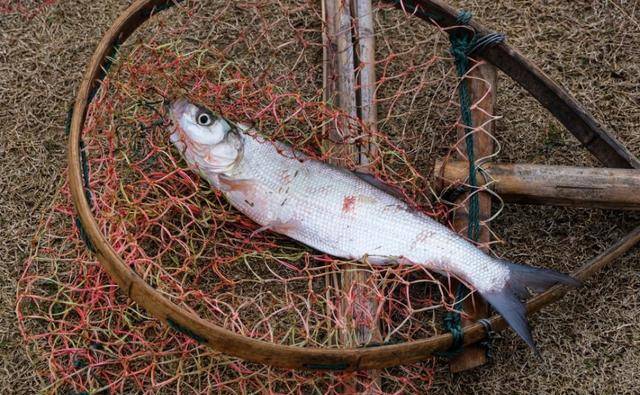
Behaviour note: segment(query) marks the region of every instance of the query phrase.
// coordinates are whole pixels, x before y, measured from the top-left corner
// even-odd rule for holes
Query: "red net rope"
[[[389,265],[384,267],[338,260],[271,232],[254,233],[259,226],[235,210],[185,163],[169,142],[169,121],[162,102],[183,95],[235,122],[249,124],[273,141],[284,141],[318,160],[339,159],[349,167],[356,167],[351,157],[337,158],[338,152],[322,149],[329,128],[347,115],[323,100],[322,69],[322,14],[317,4],[279,1],[249,2],[208,2],[185,3],[159,15],[137,32],[120,50],[90,107],[83,133],[93,210],[101,231],[127,264],[168,299],[237,334],[278,344],[327,348],[346,347],[350,321],[379,327],[382,343],[415,341],[440,333],[438,318],[455,303],[448,279],[438,279],[421,267]],[[249,363],[217,353],[158,322],[122,295],[79,238],[66,183],[41,223],[19,286],[17,311],[23,336],[47,369],[42,371],[53,391],[108,391],[226,392],[329,393],[355,389],[382,393],[423,392],[432,382],[434,360],[373,372],[337,373],[288,371]],[[374,175],[399,189],[416,210],[421,210],[446,223],[446,211],[433,191],[430,172],[433,160],[455,150],[458,113],[454,96],[457,80],[448,54],[446,35],[403,12],[379,4],[375,10],[378,125],[376,134],[354,119],[352,137],[365,137],[375,145]],[[367,280],[357,291],[340,286],[340,275],[347,266],[370,273]],[[362,305],[361,291],[378,306],[374,310]]]

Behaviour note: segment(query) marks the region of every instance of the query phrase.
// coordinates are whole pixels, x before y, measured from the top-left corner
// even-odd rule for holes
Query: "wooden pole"
[[[492,155],[494,148],[493,140],[490,136],[493,130],[493,123],[490,118],[495,106],[497,75],[495,67],[484,62],[471,69],[466,79],[471,97],[473,125],[484,125],[484,132],[478,129],[473,133],[474,151],[476,160]],[[451,372],[458,372],[470,369],[482,365],[487,361],[485,349],[478,345],[466,346],[460,354],[450,360],[449,364]],[[469,315],[470,320],[463,317],[462,322],[463,327],[470,325],[479,319],[487,317],[488,313],[488,308],[485,302],[475,294],[473,298],[467,298],[463,304],[464,311]],[[491,217],[491,195],[485,192],[479,192],[479,218],[481,225],[478,241],[481,245],[490,242],[490,230],[481,223]],[[453,224],[456,231],[465,236],[467,235],[468,221],[468,194],[463,194],[458,201],[458,203],[466,202],[455,211]],[[464,141],[464,137],[470,130],[461,126],[458,130],[458,136],[463,142],[457,151],[457,157],[465,163],[468,175],[469,165],[466,156],[462,153],[466,152]],[[456,282],[453,287],[458,287]]]
[[[493,163],[482,166],[485,174],[478,176],[479,183],[485,184],[489,181],[489,186],[506,202],[529,204],[538,204],[580,207],[593,207],[640,210],[640,171],[633,169],[591,168],[526,164],[501,164]],[[437,160],[435,167],[435,174],[438,179],[438,187],[442,189],[452,185],[463,184],[468,176],[465,162]]]
[[[334,0],[322,0],[321,3],[323,23],[322,35],[323,43],[323,100],[326,105],[331,106],[337,106],[337,57],[336,34],[336,24],[335,20],[337,12],[336,10],[337,4]],[[333,151],[337,148],[334,142],[341,141],[337,128],[337,122],[332,122],[323,124],[323,136],[328,137],[322,142],[324,151]],[[331,291],[336,288],[338,282],[336,276],[328,270],[325,274],[325,282],[327,286],[327,291],[326,296],[327,300],[331,300],[336,297]],[[327,316],[331,316],[333,313],[331,304],[327,303],[326,312]],[[339,344],[339,336],[333,335],[330,340],[331,344]],[[333,326],[328,322],[327,333],[335,334]]]
[[[337,104],[337,99],[336,95],[337,89],[337,57],[336,34],[336,25],[335,21],[336,15],[336,2],[332,0],[322,0],[323,32],[322,36],[323,40],[323,101],[329,105],[333,104]],[[327,125],[332,129],[330,136],[337,139],[335,128],[333,124]]]
[[[373,22],[371,0],[351,0],[351,6],[355,28],[354,40],[357,44],[357,59],[360,65],[352,71],[352,75],[359,77],[357,92],[359,116],[365,128],[364,132],[371,136],[376,129],[377,117],[375,103],[375,87]],[[361,346],[374,342],[381,343],[381,336],[376,316],[377,306],[374,295],[371,291],[372,285],[367,285],[370,275],[361,266],[353,265],[342,273],[342,289],[345,295],[350,295],[350,300],[353,300],[351,310],[344,315],[347,321],[347,330],[344,337],[346,344],[353,346]],[[370,139],[363,139],[362,143],[358,145],[358,162],[361,171],[370,171],[372,148]]]
[[[327,139],[323,143],[324,152],[329,152],[333,163],[343,166],[348,166],[350,161],[354,161],[359,164],[360,153],[357,145],[349,144],[349,140],[355,133],[357,113],[354,68],[354,57],[351,15],[348,3],[344,4],[344,0],[322,0],[322,8],[324,21],[323,38],[323,98],[326,103],[342,110],[341,114],[331,123],[325,125]]]
[[[333,142],[340,144],[344,150],[343,152],[348,152],[353,161],[359,164],[360,155],[358,146],[348,140],[357,134],[357,126],[356,121],[357,117],[356,90],[356,85],[354,71],[354,63],[353,26],[349,0],[336,0],[335,5],[336,15],[334,19],[336,26],[337,68],[337,95],[339,99],[339,106],[345,115],[338,118],[338,140]]]

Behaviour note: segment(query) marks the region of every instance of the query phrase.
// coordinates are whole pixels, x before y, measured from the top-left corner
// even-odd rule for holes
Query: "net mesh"
[[[375,328],[368,346],[415,341],[442,333],[439,318],[455,304],[455,291],[449,278],[437,278],[420,266],[378,266],[334,259],[272,232],[255,232],[260,227],[232,208],[221,195],[189,168],[169,142],[169,120],[163,104],[167,98],[186,97],[233,121],[251,125],[270,140],[286,142],[316,159],[340,162],[351,169],[359,165],[344,151],[327,148],[328,131],[350,117],[323,96],[323,17],[318,3],[268,0],[260,2],[186,2],[161,13],[143,26],[119,49],[106,76],[91,103],[83,131],[90,200],[100,230],[123,260],[145,281],[175,303],[224,328],[247,337],[285,345],[328,348],[355,346],[354,327]],[[73,223],[74,212],[68,187],[65,183],[39,227],[19,285],[17,310],[21,332],[47,370],[42,371],[51,391],[110,391],[331,393],[352,390],[380,393],[423,392],[431,385],[435,359],[374,372],[337,373],[292,371],[272,368],[221,355],[157,321],[122,294],[87,249]],[[377,178],[395,187],[413,207],[447,223],[448,211],[433,188],[432,160],[449,155],[458,148],[459,110],[454,96],[458,80],[447,50],[449,40],[440,30],[384,3],[374,3],[378,122],[374,131],[355,119],[349,122],[351,144],[365,139],[375,146],[371,169]],[[367,272],[365,283],[347,288],[341,278],[345,270]]]

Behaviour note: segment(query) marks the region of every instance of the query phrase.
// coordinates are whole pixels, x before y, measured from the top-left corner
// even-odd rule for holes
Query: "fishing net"
[[[353,156],[327,142],[331,128],[349,129],[349,144],[367,141],[371,146],[371,169],[377,178],[395,187],[412,206],[447,224],[449,210],[433,187],[433,160],[451,155],[459,146],[459,105],[455,94],[459,82],[445,33],[386,3],[374,3],[377,125],[368,127],[323,98],[323,17],[318,3],[289,1],[233,2],[213,1],[183,2],[154,16],[114,53],[110,68],[92,100],[83,133],[86,192],[101,230],[115,250],[140,277],[171,301],[224,328],[241,335],[281,345],[328,348],[365,347],[424,339],[443,332],[441,316],[455,308],[455,291],[450,278],[437,277],[419,266],[378,266],[335,259],[270,231],[255,232],[260,227],[238,212],[189,167],[169,142],[170,121],[164,105],[169,98],[186,97],[233,121],[250,125],[272,141],[284,141],[314,158],[356,168]],[[38,360],[46,362],[41,372],[51,392],[226,392],[327,393],[353,390],[380,393],[424,392],[432,383],[435,359],[377,371],[334,373],[276,369],[216,353],[193,338],[155,320],[123,294],[96,261],[77,226],[68,186],[65,182],[40,225],[19,284],[17,311],[21,331]],[[346,288],[342,277],[345,271],[367,272],[366,282]],[[366,344],[358,344],[353,329],[362,326],[372,329]]]
[[[0,4],[0,15],[7,14],[19,14],[27,18],[31,18],[43,11],[45,8],[55,4],[58,0],[3,0]]]

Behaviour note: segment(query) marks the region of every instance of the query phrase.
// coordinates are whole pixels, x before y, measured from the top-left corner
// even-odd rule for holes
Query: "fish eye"
[[[212,116],[205,112],[201,112],[203,113],[198,114],[196,118],[197,123],[201,126],[210,126],[213,120]]]

